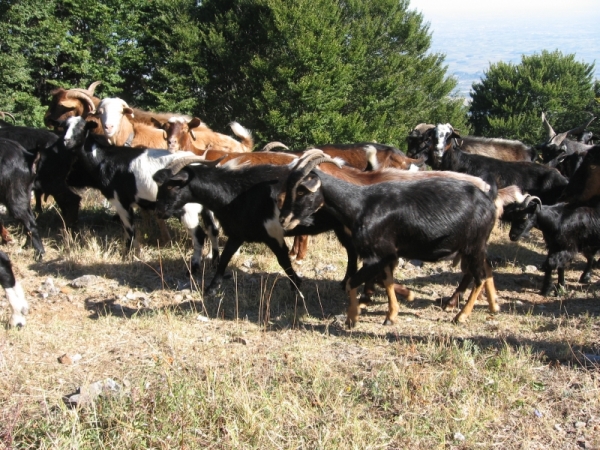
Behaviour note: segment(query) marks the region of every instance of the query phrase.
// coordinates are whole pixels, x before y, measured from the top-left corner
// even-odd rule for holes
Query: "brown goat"
[[[226,135],[212,131],[206,124],[196,117],[191,120],[185,120],[178,118],[172,118],[161,125],[165,132],[165,137],[167,144],[167,148],[171,151],[191,151],[195,152],[208,150],[212,149],[230,152],[251,152],[254,144],[250,132],[236,122],[232,122],[230,125],[234,134],[240,138],[240,142]]]
[[[75,116],[80,116],[86,118],[89,114],[94,112],[101,100],[94,96],[95,89],[101,82],[97,81],[90,84],[87,89],[77,89],[79,88],[68,89],[58,88],[50,92],[52,98],[44,117],[44,124],[50,128],[58,126],[68,118]]]

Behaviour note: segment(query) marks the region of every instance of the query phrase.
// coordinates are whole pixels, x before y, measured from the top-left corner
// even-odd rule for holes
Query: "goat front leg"
[[[220,225],[215,218],[213,213],[205,208],[203,208],[201,212],[201,216],[206,229],[207,234],[211,245],[209,256],[207,254],[207,259],[212,259],[212,266],[217,266],[219,262],[219,253],[218,238]]]
[[[237,251],[244,241],[243,239],[230,237],[225,245],[225,246],[221,255],[217,270],[209,286],[205,290],[206,295],[215,295],[218,289],[220,288],[225,271],[232,257]]]
[[[583,272],[579,280],[580,283],[590,283],[591,281],[591,277],[594,261],[594,257],[595,253],[590,255],[589,253],[584,255],[586,258],[587,262]]]
[[[8,324],[12,327],[21,327],[26,324],[26,320],[24,316],[28,314],[29,310],[28,304],[25,298],[24,292],[18,280],[13,287],[6,287],[5,290],[6,295],[12,310],[11,318]]]
[[[124,257],[126,257],[133,251],[136,256],[140,257],[140,247],[135,237],[135,228],[133,218],[134,216],[132,206],[125,207],[121,202],[114,198],[109,200],[109,203],[115,208],[123,226],[125,233],[125,250]]]
[[[266,245],[274,252],[279,264],[283,269],[290,280],[291,289],[300,291],[299,287],[302,281],[293,269],[287,246],[283,240],[279,241],[280,240],[272,238],[265,241]]]

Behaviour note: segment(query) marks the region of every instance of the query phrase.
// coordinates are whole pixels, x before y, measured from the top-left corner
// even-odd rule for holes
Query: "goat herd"
[[[79,188],[97,188],[116,210],[126,232],[126,252],[137,250],[133,207],[154,211],[164,238],[169,239],[164,219],[177,216],[193,238],[192,273],[200,269],[205,241],[213,248],[203,257],[217,263],[216,272],[205,293],[217,292],[231,258],[244,242],[262,242],[270,248],[296,290],[302,282],[293,269],[290,255],[303,259],[309,237],[332,229],[349,256],[343,286],[349,297],[347,326],[356,326],[359,316],[358,287],[364,284],[363,300],[369,300],[377,281],[385,286],[389,306],[384,324],[395,324],[398,312],[397,294],[411,301],[415,294],[393,281],[399,257],[429,261],[451,258],[460,263],[464,277],[444,308],[457,307],[459,299],[473,281],[473,289],[454,321],[465,322],[482,290],[486,289],[490,312],[499,312],[491,268],[486,259],[487,241],[498,219],[511,223],[510,239],[517,240],[535,226],[542,231],[548,250],[542,294],[547,295],[552,287],[552,271],[557,268],[559,285],[564,285],[564,266],[580,251],[589,261],[580,281],[589,282],[594,256],[600,245],[600,148],[591,144],[591,134],[584,131],[591,121],[577,128],[556,134],[543,114],[541,119],[548,132],[548,141],[533,148],[516,141],[461,136],[448,124],[420,124],[408,135],[408,155],[391,146],[374,143],[323,145],[305,151],[291,152],[280,142],[270,143],[254,153],[252,135],[238,123],[230,124],[238,140],[212,131],[200,119],[178,114],[152,113],[131,108],[120,98],[95,98],[96,81],[86,89],[56,89],[45,116],[45,125],[55,131],[17,126],[5,120],[7,112],[0,121],[0,199],[12,216],[23,224],[37,260],[45,254],[31,206],[31,191],[35,194],[37,211],[43,197],[53,196],[68,228],[76,227],[80,203]],[[8,257],[0,251],[0,279],[12,309],[10,326],[23,326],[28,307],[23,291],[14,277]],[[220,256],[217,241],[220,228],[228,238]],[[284,236],[295,236],[292,252],[288,252]],[[10,238],[2,226],[2,241]],[[358,257],[364,262],[359,270]]]

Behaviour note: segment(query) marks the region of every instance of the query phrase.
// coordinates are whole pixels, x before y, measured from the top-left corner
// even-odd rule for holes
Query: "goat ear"
[[[130,118],[134,118],[134,112],[132,108],[128,107],[124,107],[123,110],[123,114],[129,116]]]
[[[170,180],[174,181],[183,182],[185,183],[189,178],[189,175],[187,171],[183,170],[176,174],[172,176],[171,176]]]
[[[321,180],[317,177],[313,177],[308,179],[302,184],[308,191],[309,191],[313,193],[317,191],[321,185]]]
[[[86,121],[86,123],[84,127],[85,130],[92,130],[97,128],[98,127],[98,123],[94,121]]]
[[[153,125],[157,128],[161,129],[164,128],[164,124],[157,119],[153,117],[151,117],[151,121]]]
[[[195,128],[201,125],[202,122],[200,118],[194,117],[188,124],[188,126],[190,129]]]

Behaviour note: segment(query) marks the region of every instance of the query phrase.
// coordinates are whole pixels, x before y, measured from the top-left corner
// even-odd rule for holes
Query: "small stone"
[[[419,268],[423,266],[423,261],[419,260],[410,260],[409,263],[414,266]]]
[[[113,380],[109,378],[107,379],[79,387],[77,391],[73,394],[63,397],[63,401],[69,406],[74,407],[80,407],[87,406],[92,403],[101,395],[113,395],[122,390],[121,386]]]
[[[196,319],[199,321],[204,322],[208,322],[211,320],[207,317],[202,315],[198,315]]]
[[[84,275],[80,277],[79,277],[74,280],[73,279],[70,283],[71,287],[80,288],[86,287],[104,280],[103,278],[93,275]]]
[[[178,294],[174,296],[174,300],[177,302],[179,302],[183,301],[183,295]]]
[[[324,266],[322,270],[326,272],[333,272],[337,270],[336,266],[332,264],[327,264],[329,265]]]
[[[455,441],[456,440],[462,442],[466,440],[465,436],[461,433],[460,432],[456,432],[453,437]]]
[[[534,265],[528,265],[523,269],[523,273],[527,273],[534,274],[538,272],[538,268]]]
[[[543,415],[539,410],[535,409],[534,410],[534,415],[539,418],[541,418]]]
[[[245,267],[248,268],[252,268],[253,264],[252,260],[248,259],[241,264]]]
[[[575,427],[578,428],[583,428],[587,426],[586,422],[579,421],[575,423]]]

